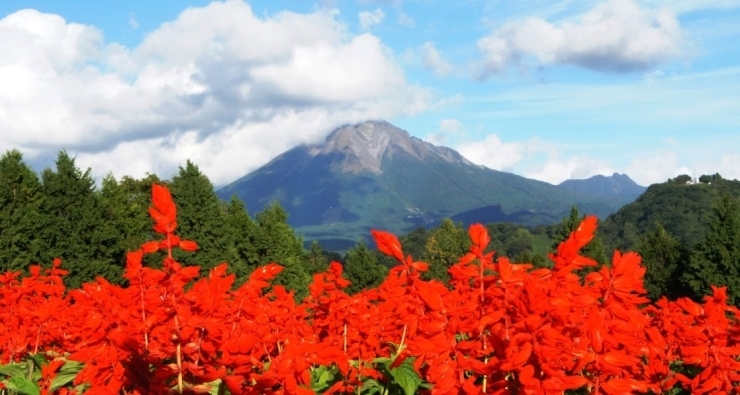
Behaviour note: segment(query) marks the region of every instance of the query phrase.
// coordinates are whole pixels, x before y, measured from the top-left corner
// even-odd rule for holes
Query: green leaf
[[[34,355],[29,355],[29,359],[34,362],[35,365],[39,368],[43,367],[49,363],[46,359],[44,355],[39,353]]]
[[[373,361],[374,364],[380,364],[387,369],[390,364],[392,363],[392,359],[391,358],[383,357],[378,357],[380,358],[375,358]]]
[[[332,380],[333,380],[334,376],[334,375],[331,371],[327,370],[320,374],[318,381],[318,384],[326,384]]]
[[[404,391],[405,395],[414,395],[422,382],[421,378],[417,374],[412,367],[406,364],[404,364],[391,370],[390,372],[394,379],[395,383],[401,387]]]
[[[0,374],[1,374],[12,377],[19,376],[25,376],[25,372],[19,365],[15,364],[11,365],[9,363],[8,365],[4,365],[0,366]]]
[[[60,388],[65,386],[74,380],[77,374],[81,371],[84,366],[84,364],[74,361],[66,361],[60,370],[51,382],[50,389],[52,392]]]
[[[362,386],[363,393],[367,395],[379,394],[383,392],[383,386],[374,379],[368,379],[363,381]],[[367,392],[364,391],[367,390]]]
[[[8,390],[14,391],[20,394],[27,395],[40,395],[39,389],[37,385],[26,378],[21,376],[15,376],[7,380],[4,380],[3,383]]]
[[[324,366],[320,366],[312,372],[312,380],[311,387],[314,391],[318,392],[324,390],[328,388],[332,385],[335,378],[335,374],[334,369],[331,369]]]
[[[209,394],[214,395],[218,395],[220,387],[222,383],[222,379],[217,379],[213,381],[205,384],[206,385],[210,386]]]

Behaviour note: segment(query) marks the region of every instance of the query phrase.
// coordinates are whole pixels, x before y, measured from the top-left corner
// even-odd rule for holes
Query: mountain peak
[[[611,176],[597,175],[591,177],[587,179],[573,179],[562,182],[559,186],[568,189],[584,193],[605,196],[630,196],[635,198],[645,192],[646,188],[635,183],[628,175],[614,172]]]
[[[385,121],[369,121],[358,124],[342,126],[331,132],[324,143],[309,146],[308,151],[311,156],[336,153],[341,154],[342,160],[338,164],[342,172],[358,173],[366,171],[376,174],[382,174],[384,158],[397,153],[404,153],[422,161],[430,157],[436,157],[452,163],[461,163],[473,165],[458,153],[448,148],[435,146],[412,136],[406,131],[396,127]]]

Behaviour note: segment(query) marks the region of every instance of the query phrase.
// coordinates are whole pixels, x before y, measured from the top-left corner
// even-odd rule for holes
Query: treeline
[[[608,264],[615,249],[638,252],[646,269],[645,286],[651,299],[656,300],[663,296],[673,299],[687,297],[697,300],[711,293],[711,285],[727,286],[730,302],[740,306],[740,196],[740,181],[723,179],[719,174],[701,176],[696,183],[687,175],[679,176],[664,183],[652,185],[637,201],[624,207],[601,222],[594,239],[583,249],[583,254],[602,264]],[[490,249],[519,263],[532,263],[536,267],[549,267],[547,253],[553,251],[586,216],[573,207],[568,217],[558,224],[528,228],[521,225],[502,223],[486,225],[492,240]],[[445,269],[468,248],[467,234],[462,225],[445,219],[439,228],[430,230],[418,229],[400,238],[406,250],[430,263],[432,269],[427,275],[442,279],[446,277]],[[583,277],[592,270],[587,269],[580,273]]]
[[[201,266],[203,272],[226,261],[240,283],[257,267],[276,261],[286,267],[275,282],[294,290],[298,299],[306,294],[312,274],[324,270],[332,259],[345,264],[345,275],[353,283],[347,291],[353,293],[378,285],[394,263],[361,240],[343,255],[325,251],[315,242],[305,249],[303,239],[289,226],[287,213],[277,202],[252,215],[238,198],[223,203],[216,195],[212,183],[190,160],[168,181],[152,175],[141,178],[105,176],[98,188],[88,170],[82,171],[65,151],[59,152],[54,169],[45,169],[39,176],[25,163],[21,152],[11,149],[0,158],[0,272],[25,270],[33,263],[50,264],[55,256],[62,259],[64,268],[70,272],[65,281],[72,289],[99,276],[121,285],[126,253],[153,237],[148,211],[153,183],[166,184],[178,206],[178,232],[183,238],[197,241],[200,248],[197,252],[179,254],[175,258],[184,264]],[[652,229],[641,232],[642,223],[630,220],[621,230],[616,225],[623,214],[636,212],[635,204],[650,207],[656,202],[646,201],[645,196],[666,196],[661,189],[652,187],[636,202],[605,220],[595,238],[584,250],[584,254],[603,264],[608,264],[614,247],[641,252],[647,270],[646,287],[652,298],[688,296],[697,298],[710,292],[709,284],[727,285],[731,300],[738,303],[740,292],[740,212],[736,195],[723,190],[721,177],[717,175],[703,181],[722,191],[722,197],[704,214],[704,230],[695,245],[675,236],[657,220]],[[531,263],[538,267],[549,267],[548,253],[570,234],[585,216],[574,207],[568,217],[558,224],[529,228],[519,225],[500,223],[486,225],[492,240],[489,249],[518,263]],[[434,229],[421,228],[400,237],[406,253],[430,264],[428,278],[447,280],[447,269],[468,250],[470,241],[463,225],[447,219]],[[161,256],[148,256],[150,266],[158,266]],[[675,180],[669,180],[669,187],[686,187]],[[666,209],[674,213],[683,212],[678,202],[676,207]],[[692,195],[690,201],[702,200]]]
[[[70,272],[65,281],[69,287],[76,287],[99,276],[118,284],[123,283],[122,275],[127,252],[137,249],[139,245],[153,237],[152,223],[147,211],[151,204],[151,187],[154,182],[168,185],[178,206],[178,232],[183,238],[197,240],[199,251],[177,255],[176,259],[185,264],[196,264],[206,270],[227,261],[231,270],[241,281],[258,266],[274,261],[287,267],[276,281],[304,294],[312,273],[325,269],[331,257],[315,244],[308,250],[304,250],[302,241],[288,224],[286,210],[274,203],[252,217],[238,198],[226,203],[219,200],[210,181],[194,164],[188,161],[171,180],[162,180],[153,175],[140,179],[125,177],[117,179],[112,175],[105,176],[98,189],[89,171],[81,171],[67,152],[59,152],[54,169],[47,168],[39,176],[23,160],[22,153],[11,149],[0,158],[0,272],[25,270],[32,264],[49,265],[56,256],[62,259],[64,268]],[[154,267],[161,263],[161,257],[150,256],[148,264]]]

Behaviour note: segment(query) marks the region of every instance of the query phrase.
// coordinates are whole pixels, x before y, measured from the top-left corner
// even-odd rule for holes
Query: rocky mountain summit
[[[575,203],[584,212],[605,216],[632,200],[628,198],[589,194],[473,164],[453,149],[428,143],[385,121],[367,121],[359,124],[342,126],[332,131],[322,143],[298,146],[281,154],[265,165],[217,191],[222,200],[235,194],[244,201],[249,211],[255,213],[276,200],[288,211],[290,224],[308,240],[318,240],[330,249],[341,249],[342,245],[353,245],[360,239],[367,239],[373,227],[399,233],[406,232],[420,226],[434,226],[443,218],[454,217],[466,222],[488,219],[533,225],[559,222]]]

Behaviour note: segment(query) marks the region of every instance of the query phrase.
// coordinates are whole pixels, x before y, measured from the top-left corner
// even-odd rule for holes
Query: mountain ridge
[[[589,194],[604,196],[628,196],[636,199],[646,191],[647,187],[639,185],[631,179],[628,175],[614,172],[611,176],[599,175],[595,175],[586,179],[571,179],[561,182],[558,186],[571,190]]]
[[[289,213],[289,223],[309,240],[342,240],[346,246],[369,237],[370,228],[379,228],[399,233],[434,224],[444,218],[489,206],[496,206],[498,218],[513,215],[512,220],[531,225],[558,222],[575,203],[585,212],[605,216],[630,201],[622,196],[596,196],[573,191],[543,182],[473,164],[453,149],[436,146],[417,138],[385,121],[370,121],[340,127],[331,132],[323,143],[298,146],[281,154],[265,165],[217,191],[222,200],[235,194],[246,203],[247,208],[254,213],[276,199]]]

